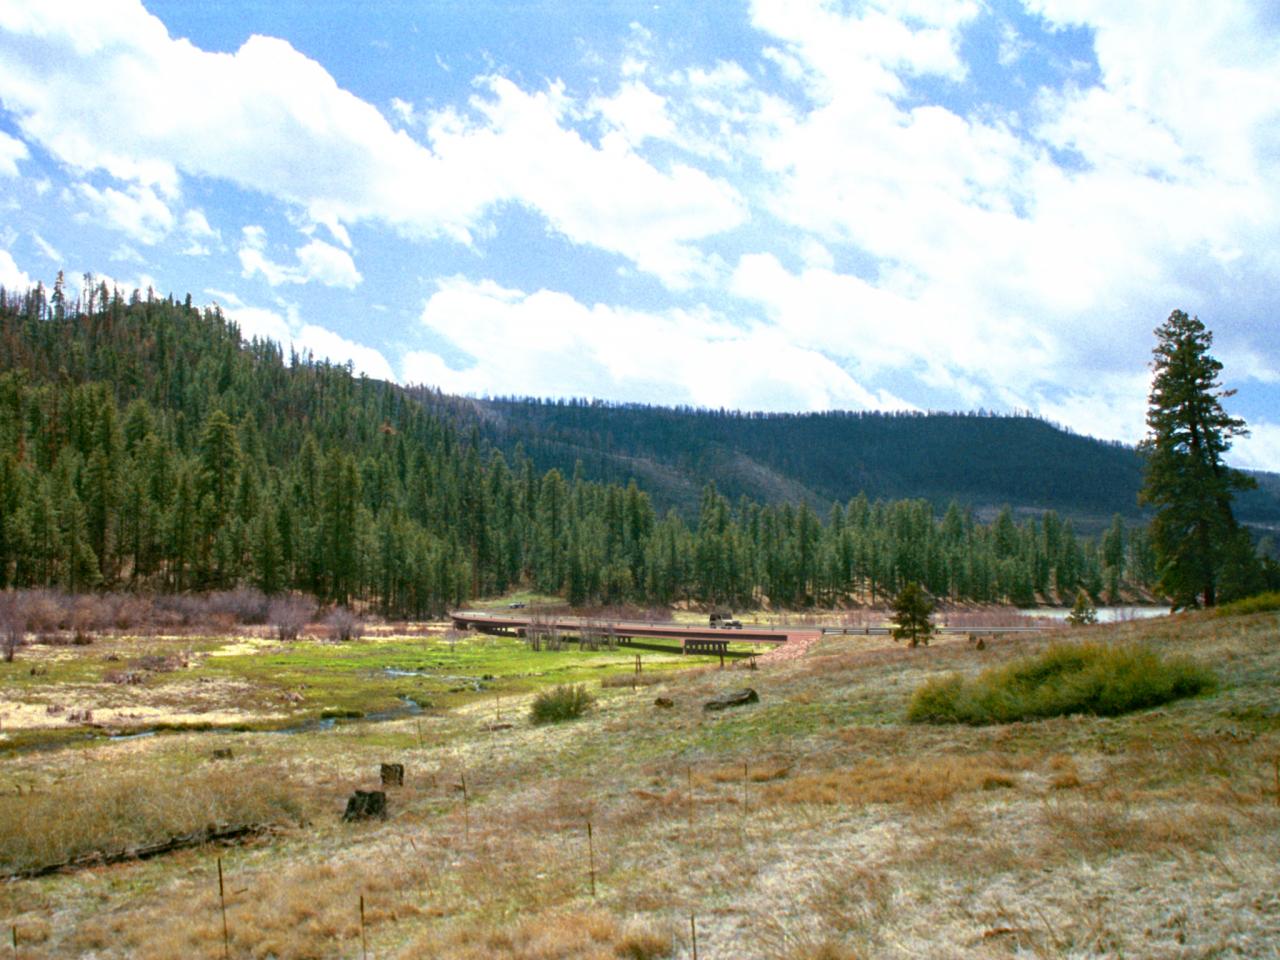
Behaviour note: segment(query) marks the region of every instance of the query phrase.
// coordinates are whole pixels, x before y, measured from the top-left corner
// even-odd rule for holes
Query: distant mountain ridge
[[[818,509],[865,493],[869,499],[925,498],[942,510],[952,498],[986,516],[1008,503],[1016,512],[1058,511],[1084,529],[1099,529],[1116,513],[1135,520],[1143,516],[1136,499],[1142,480],[1142,459],[1134,447],[1076,434],[1033,416],[977,413],[903,413],[841,412],[765,414],[581,401],[546,401],[507,398],[470,401],[436,395],[434,402],[445,404],[495,446],[509,450],[519,443],[540,468],[572,472],[577,463],[590,479],[624,482],[634,477],[657,501],[688,512],[696,507],[700,489],[711,480],[730,500],[743,496],[766,502],[805,500]],[[1237,513],[1242,521],[1261,527],[1280,527],[1280,474],[1259,474],[1260,489],[1238,496]]]

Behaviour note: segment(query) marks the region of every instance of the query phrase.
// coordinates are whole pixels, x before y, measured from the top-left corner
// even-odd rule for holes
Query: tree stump
[[[376,818],[385,820],[387,816],[387,808],[386,795],[385,791],[366,791],[356,790],[348,800],[346,809],[342,818],[346,822]]]
[[[227,747],[225,748],[215,748],[212,752],[212,759],[231,759],[233,756],[233,752],[232,748]]]
[[[654,704],[655,706],[660,708],[669,709],[674,707],[674,702],[671,698],[660,696],[655,699]]]
[[[403,786],[404,780],[404,768],[403,764],[397,763],[383,763],[380,767],[381,782],[383,786]]]
[[[759,696],[754,689],[747,688],[742,690],[724,694],[706,702],[703,707],[704,711],[719,711],[731,707],[739,706],[759,702]]]

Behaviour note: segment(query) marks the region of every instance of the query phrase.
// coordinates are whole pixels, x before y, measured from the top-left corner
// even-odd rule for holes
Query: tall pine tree
[[[1140,446],[1147,459],[1145,480],[1138,502],[1157,508],[1150,535],[1158,566],[1160,587],[1177,608],[1216,605],[1224,565],[1240,562],[1241,540],[1231,507],[1233,491],[1255,486],[1253,479],[1225,465],[1222,459],[1233,437],[1247,435],[1244,420],[1227,415],[1220,401],[1235,392],[1222,389],[1218,378],[1223,365],[1211,355],[1212,333],[1196,318],[1176,309],[1155,332],[1157,339],[1152,366],[1154,372],[1147,417],[1149,433]]]

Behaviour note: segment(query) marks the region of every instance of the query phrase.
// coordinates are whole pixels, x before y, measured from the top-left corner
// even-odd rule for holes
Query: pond
[[[1170,615],[1170,608],[1162,606],[1143,606],[1124,605],[1120,606],[1100,606],[1096,608],[1098,623],[1124,622]],[[1072,608],[1062,607],[1060,608],[1039,608],[1022,611],[1023,615],[1032,618],[1046,618],[1064,621],[1070,613]]]

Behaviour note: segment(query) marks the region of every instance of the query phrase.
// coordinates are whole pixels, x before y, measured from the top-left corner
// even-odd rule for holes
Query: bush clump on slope
[[[1243,615],[1275,611],[1280,610],[1280,591],[1269,591],[1240,599],[1215,607],[1215,615],[1220,616]]]
[[[580,685],[558,685],[537,695],[533,702],[530,713],[530,719],[535,724],[553,723],[577,718],[584,714],[595,700],[585,686]]]
[[[931,680],[916,690],[907,712],[911,722],[993,724],[1077,714],[1113,716],[1214,690],[1217,681],[1213,672],[1183,658],[1165,658],[1147,647],[1115,647],[1096,644],[1057,644],[1041,654],[987,670],[971,680],[956,674]]]

